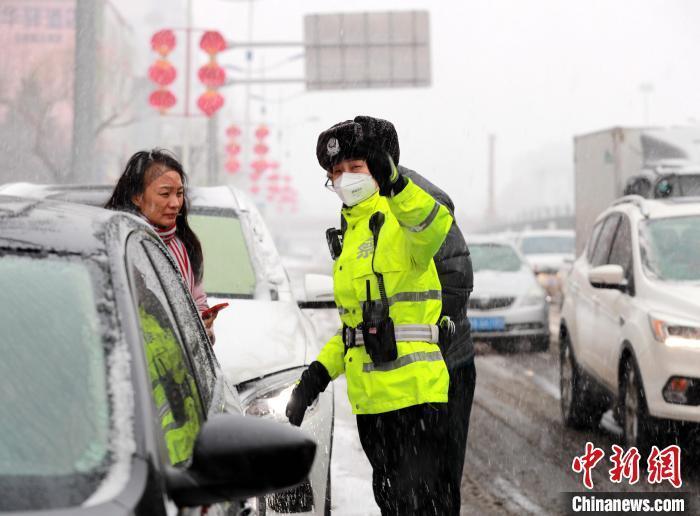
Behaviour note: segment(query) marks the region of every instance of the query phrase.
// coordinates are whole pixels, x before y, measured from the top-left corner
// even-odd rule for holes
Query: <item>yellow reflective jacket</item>
[[[147,313],[142,307],[138,308],[145,339],[145,348],[153,396],[167,447],[171,465],[176,465],[189,460],[192,454],[194,443],[200,428],[200,416],[201,408],[198,402],[198,393],[194,378],[190,375],[185,366],[181,348],[170,329],[164,328],[160,325],[155,317]]]
[[[394,324],[437,324],[441,311],[441,287],[433,259],[451,227],[452,217],[447,209],[410,180],[404,189],[392,198],[382,197],[377,193],[357,205],[341,210],[347,225],[344,235],[342,252],[334,265],[334,296],[343,324],[353,328],[362,322],[362,303],[366,301],[366,280],[370,281],[372,300],[380,300],[377,278],[372,270],[372,260],[375,249],[369,219],[377,210],[385,213],[385,221],[378,236],[374,270],[382,274]],[[371,367],[372,361],[363,346],[345,349],[340,332],[326,343],[317,358],[333,380],[344,372],[347,378],[349,400],[354,414],[373,414],[391,411],[423,403],[447,402],[449,380],[448,373],[437,344],[414,341],[397,341],[398,358],[376,370]]]

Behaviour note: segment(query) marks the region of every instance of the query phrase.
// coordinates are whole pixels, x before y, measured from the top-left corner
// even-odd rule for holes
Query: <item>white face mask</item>
[[[370,174],[343,172],[340,176],[333,184],[336,193],[345,205],[349,206],[353,206],[368,198],[378,190],[378,186]]]

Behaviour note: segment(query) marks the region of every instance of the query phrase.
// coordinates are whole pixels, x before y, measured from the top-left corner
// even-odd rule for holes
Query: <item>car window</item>
[[[519,256],[512,247],[508,245],[487,243],[489,244],[474,244],[470,246],[471,259],[474,272],[486,270],[505,272],[514,272],[520,270],[523,264]]]
[[[603,222],[600,222],[594,226],[591,236],[589,240],[588,245],[586,252],[586,257],[588,262],[591,263],[594,251],[596,247],[597,240],[601,229],[603,225]]]
[[[615,213],[609,216],[604,222],[597,240],[591,261],[591,266],[595,267],[606,264],[610,253],[610,249],[617,225],[619,221],[619,215]]]
[[[537,254],[570,254],[574,253],[575,242],[573,236],[568,236],[553,235],[549,236],[533,236],[523,238],[521,245],[521,252],[526,255]]]
[[[196,376],[200,394],[205,408],[205,412],[208,412],[216,379],[214,354],[195,305],[174,262],[169,258],[168,251],[149,240],[143,240],[142,244],[150,258],[159,277],[179,327]]]
[[[188,220],[193,230],[200,240],[204,258],[204,273],[203,282],[204,288],[208,295],[219,297],[246,298],[254,298],[257,280],[255,272],[242,227],[241,220],[233,210],[218,210],[210,212],[201,212],[190,214]]]
[[[639,224],[639,244],[643,267],[646,274],[656,279],[667,281],[700,281],[700,215],[676,217],[646,220]]]
[[[44,256],[0,253],[0,324],[3,353],[0,365],[1,384],[0,409],[0,512],[9,511],[50,509],[80,505],[99,485],[113,459],[110,453],[110,420],[112,414],[108,389],[108,352],[103,336],[115,331],[104,326],[97,305],[106,313],[114,311],[113,300],[99,296],[103,288],[101,268],[87,260],[52,255]]]
[[[616,264],[624,268],[626,274],[629,276],[632,263],[631,229],[629,220],[626,215],[622,215],[615,234],[608,261],[609,264]]]
[[[137,236],[132,236],[127,245],[127,259],[132,291],[136,304],[144,341],[145,353],[153,396],[168,454],[171,465],[186,465],[191,457],[194,442],[202,423],[203,413],[197,385],[188,363],[176,324],[160,282]]]

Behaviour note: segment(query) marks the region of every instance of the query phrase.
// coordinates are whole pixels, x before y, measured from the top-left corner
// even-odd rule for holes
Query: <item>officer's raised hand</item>
[[[299,382],[294,389],[287,404],[285,413],[292,425],[300,426],[303,420],[307,407],[311,405],[320,393],[324,391],[331,379],[325,367],[319,361],[314,361],[310,365],[302,374]]]
[[[389,153],[380,149],[371,150],[367,159],[367,165],[372,176],[378,184],[380,195],[389,197],[398,193],[406,186],[406,179],[400,173]]]

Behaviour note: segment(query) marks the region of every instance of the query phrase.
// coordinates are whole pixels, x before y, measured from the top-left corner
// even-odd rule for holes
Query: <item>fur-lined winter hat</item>
[[[318,161],[322,168],[328,171],[336,164],[347,159],[363,159],[368,160],[376,151],[383,151],[390,154],[395,164],[398,164],[400,153],[398,138],[394,125],[388,121],[367,116],[358,116],[353,120],[347,120],[334,125],[319,135],[316,152]]]

